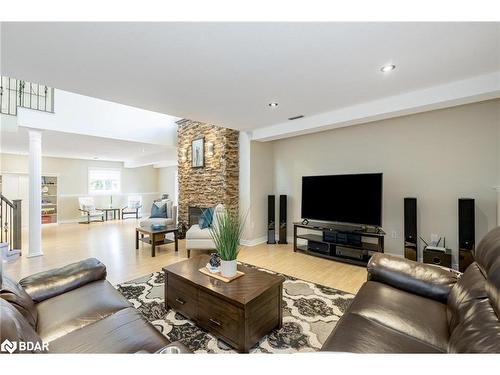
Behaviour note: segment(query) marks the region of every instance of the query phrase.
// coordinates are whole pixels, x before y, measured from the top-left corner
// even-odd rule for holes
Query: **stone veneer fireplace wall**
[[[219,203],[223,204],[233,213],[238,213],[239,191],[239,135],[238,131],[200,122],[184,119],[177,122],[178,126],[178,173],[179,195],[179,222],[188,225],[188,207],[212,207]],[[204,136],[204,148],[205,160],[204,167],[192,168],[191,151],[191,140]],[[207,155],[208,143],[213,144],[213,156]],[[185,154],[185,160],[181,159]]]

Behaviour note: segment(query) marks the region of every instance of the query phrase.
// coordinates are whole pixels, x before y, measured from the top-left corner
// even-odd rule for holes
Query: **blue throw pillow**
[[[167,218],[166,204],[165,204],[160,207],[159,207],[155,204],[153,204],[151,209],[151,213],[150,218]]]
[[[207,208],[203,210],[199,218],[199,225],[201,229],[209,228],[208,227],[212,224],[214,208]]]

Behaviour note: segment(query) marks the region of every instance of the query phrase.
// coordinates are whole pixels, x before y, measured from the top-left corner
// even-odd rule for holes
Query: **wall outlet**
[[[398,239],[399,237],[399,232],[397,231],[392,231],[391,234],[391,238],[394,239]]]

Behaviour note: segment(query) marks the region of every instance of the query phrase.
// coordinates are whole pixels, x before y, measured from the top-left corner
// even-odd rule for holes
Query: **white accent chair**
[[[136,219],[140,219],[139,218],[140,211],[142,207],[142,196],[128,196],[127,201],[127,206],[123,207],[121,211],[121,218],[125,220],[125,215],[134,215]]]
[[[187,257],[190,258],[191,250],[215,250],[216,248],[212,235],[209,228],[201,229],[198,224],[193,224],[186,233],[186,245]],[[217,225],[218,219],[218,215],[224,214],[225,210],[225,205],[219,204],[215,207],[213,215],[212,226]]]
[[[151,227],[152,224],[169,225],[175,225],[177,222],[177,206],[173,205],[173,201],[169,199],[163,199],[155,201],[154,204],[160,207],[165,204],[166,206],[167,218],[153,218],[149,217],[139,222],[141,227]]]
[[[99,221],[104,222],[104,215],[105,215],[104,211],[98,210],[95,208],[94,197],[79,197],[79,211],[81,212],[81,216],[86,218],[85,222],[84,220],[79,223],[88,224],[92,221]]]

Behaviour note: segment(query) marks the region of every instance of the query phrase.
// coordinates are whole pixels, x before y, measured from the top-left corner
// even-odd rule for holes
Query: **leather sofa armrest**
[[[42,272],[26,277],[19,281],[20,284],[30,296],[37,303],[64,293],[82,286],[91,282],[106,278],[106,267],[98,260],[94,258],[89,258],[79,262],[73,263],[63,267]]]
[[[155,353],[159,354],[192,354],[192,351],[179,341],[175,341],[175,342],[169,344],[162,348]]]
[[[373,281],[377,281],[411,293],[416,294],[442,302],[447,302],[448,296],[451,289],[458,280],[459,275],[456,271],[437,266],[417,262],[397,257],[384,254],[374,254],[367,265],[368,276],[368,280]]]

